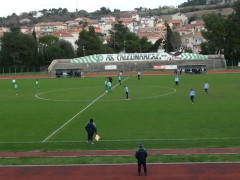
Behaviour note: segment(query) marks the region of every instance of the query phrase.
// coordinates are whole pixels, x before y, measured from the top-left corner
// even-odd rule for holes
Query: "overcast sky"
[[[58,9],[59,7],[68,9],[68,11],[72,12],[76,11],[76,6],[78,10],[85,10],[89,12],[92,12],[98,10],[102,7],[104,7],[108,8],[112,11],[115,9],[120,9],[121,11],[130,10],[134,10],[134,8],[139,7],[144,7],[154,9],[152,8],[157,8],[160,6],[168,5],[172,5],[176,6],[181,4],[182,3],[188,1],[186,0],[133,0],[3,0],[0,7],[0,17],[5,17],[14,13],[18,15],[23,12],[36,11],[34,10],[38,11],[44,9],[50,9],[54,8]]]

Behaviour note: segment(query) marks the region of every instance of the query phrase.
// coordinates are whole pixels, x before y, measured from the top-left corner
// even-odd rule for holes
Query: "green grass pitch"
[[[122,85],[117,85],[118,81],[114,76],[112,93],[105,93],[105,89],[104,85],[105,77],[73,78],[53,79],[39,79],[40,92],[36,92],[35,85],[35,79],[17,79],[18,88],[18,95],[15,94],[11,80],[0,80],[0,151],[22,151],[39,150],[43,151],[62,150],[132,149],[137,147],[139,142],[143,142],[147,149],[173,148],[229,147],[240,147],[240,90],[240,74],[209,74],[207,75],[181,75],[179,87],[174,86],[174,75],[164,75],[146,76],[142,75],[141,80],[137,80],[137,76],[124,76]],[[84,127],[91,117],[94,119],[101,139],[93,145],[86,144],[87,135]],[[196,93],[195,103],[191,104],[189,92],[192,87]],[[209,94],[205,94],[203,88],[204,81],[208,81],[210,85]],[[130,101],[125,100],[124,84],[129,87],[129,93]]]

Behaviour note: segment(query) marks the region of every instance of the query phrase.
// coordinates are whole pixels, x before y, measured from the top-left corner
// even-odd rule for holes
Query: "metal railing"
[[[0,66],[0,75],[3,76],[21,75],[36,74],[48,74],[48,71],[47,66]]]

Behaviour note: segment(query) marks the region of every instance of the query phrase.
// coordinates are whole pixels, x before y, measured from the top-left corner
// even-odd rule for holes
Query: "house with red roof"
[[[35,31],[41,31],[45,34],[49,34],[55,31],[67,30],[67,24],[64,22],[42,22],[34,25]]]
[[[182,26],[183,26],[188,23],[188,17],[185,15],[181,13],[177,13],[172,15],[172,20],[181,20],[182,22]]]
[[[140,37],[138,38],[147,37],[147,38],[153,45],[157,40],[161,39],[165,39],[166,31],[162,31],[162,29],[157,27],[139,27],[137,33],[137,35]]]
[[[174,29],[182,27],[183,23],[181,19],[178,19],[174,20],[169,20],[168,23],[171,29]]]
[[[78,37],[76,37],[69,32],[65,31],[55,31],[57,32],[52,32],[51,35],[55,37],[58,37],[61,41],[61,39],[67,41],[71,43],[75,51],[76,50],[77,50],[78,47],[75,43],[77,39],[78,41]]]

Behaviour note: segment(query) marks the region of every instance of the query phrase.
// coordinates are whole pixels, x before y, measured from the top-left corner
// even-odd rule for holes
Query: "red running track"
[[[38,78],[53,78],[56,76],[54,75],[29,75],[17,76],[17,73],[16,76],[0,76],[0,79],[10,79],[14,78],[19,79]],[[97,73],[93,74],[86,74],[83,76],[88,77],[100,77],[117,76],[120,74],[118,73]],[[226,73],[240,73],[240,70],[236,69],[237,70],[213,70],[207,71],[207,74],[211,74]],[[166,75],[173,74],[173,72],[169,71],[156,71],[154,72],[142,72],[142,75]],[[137,72],[133,73],[124,73],[124,76],[132,76],[136,75],[137,77]]]
[[[10,167],[0,167],[0,179],[5,180],[78,180],[137,180],[141,179],[156,180],[219,180],[240,180],[240,163],[190,163],[188,164],[147,164],[148,172],[148,176],[137,176],[137,165],[94,165],[78,165],[56,166],[32,166]]]
[[[125,179],[123,180],[149,179],[153,180],[170,179],[186,180],[190,179],[195,180],[200,179],[235,180],[240,179],[240,162],[235,163],[174,163],[148,164],[148,175],[139,177],[137,175],[137,164],[107,165],[63,165],[43,166],[45,165],[37,166],[0,166],[0,179],[7,180],[73,180],[77,179],[86,180],[96,180],[94,179],[103,180],[118,180]],[[98,150],[94,151],[74,151],[52,152],[0,152],[0,158],[29,157],[66,157],[89,156],[119,156],[124,155],[129,156],[133,156],[135,152],[134,150],[117,150],[101,151]],[[208,149],[200,148],[198,149],[170,149],[148,150],[149,155],[184,154],[240,154],[240,148],[214,148]]]

